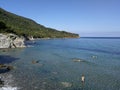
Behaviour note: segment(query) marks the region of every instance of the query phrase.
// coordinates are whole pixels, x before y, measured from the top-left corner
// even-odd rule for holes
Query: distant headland
[[[4,39],[9,37],[6,36],[10,36],[9,38],[14,37],[16,38],[11,38],[15,40],[17,38],[18,40],[18,36],[20,40],[21,36],[23,40],[22,43],[23,45],[23,41],[26,40],[33,40],[35,38],[79,38],[79,34],[72,33],[64,31],[60,31],[52,28],[49,28],[37,23],[34,21],[28,18],[23,17],[9,12],[1,8],[0,9],[0,34],[1,32],[0,42],[2,45],[2,41],[6,40]],[[17,47],[19,46],[15,46],[13,42],[12,46],[8,46],[11,47]],[[8,41],[10,41],[9,39]],[[20,46],[22,46],[21,44]]]

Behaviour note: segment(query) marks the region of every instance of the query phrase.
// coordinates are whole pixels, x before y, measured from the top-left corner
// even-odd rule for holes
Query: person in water
[[[85,77],[82,73],[81,80],[81,89],[84,90],[85,82]]]
[[[81,80],[82,83],[86,82],[85,81],[85,77],[86,76],[82,75]]]

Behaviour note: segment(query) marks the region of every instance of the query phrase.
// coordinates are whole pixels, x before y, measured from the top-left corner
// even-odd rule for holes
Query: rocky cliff
[[[25,42],[24,44],[25,38],[24,37],[20,37],[14,34],[2,34],[1,32],[0,37],[0,48],[12,48],[25,47]]]

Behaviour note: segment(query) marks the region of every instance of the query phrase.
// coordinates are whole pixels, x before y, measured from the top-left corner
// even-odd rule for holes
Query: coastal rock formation
[[[20,37],[14,34],[0,34],[0,48],[14,48],[21,47],[25,47],[25,42],[24,44],[25,38],[24,37]]]
[[[28,39],[29,40],[34,40],[33,36],[29,36]]]

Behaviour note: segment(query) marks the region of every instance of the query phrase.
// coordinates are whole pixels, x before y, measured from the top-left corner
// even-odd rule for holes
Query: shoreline
[[[49,40],[53,39],[51,40],[56,39],[78,39],[81,37],[77,36],[79,37],[70,37],[56,38],[48,38],[50,37],[42,38],[33,38],[33,36],[29,37],[19,36],[15,34],[11,33],[6,33],[8,34],[2,33],[0,33],[0,49],[13,48],[24,48],[28,46],[25,44],[27,41],[41,40]]]

